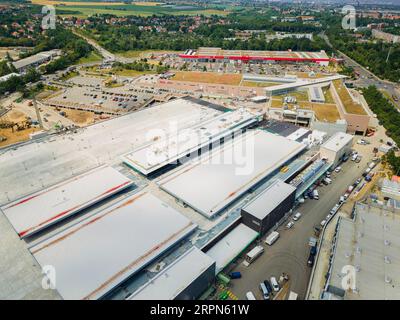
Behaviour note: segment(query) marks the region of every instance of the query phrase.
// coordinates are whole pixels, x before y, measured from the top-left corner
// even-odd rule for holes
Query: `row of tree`
[[[382,93],[374,86],[370,86],[362,92],[368,104],[372,111],[376,114],[380,124],[383,125],[386,130],[386,134],[390,137],[395,141],[397,145],[400,145],[400,114],[390,101],[384,97]],[[394,151],[390,151],[386,156],[386,160],[391,166],[394,172],[398,174],[400,171],[400,158],[395,155]]]
[[[8,92],[8,93],[12,93],[17,91],[21,91],[22,92],[26,90],[26,85],[29,83],[34,83],[40,80],[41,76],[41,74],[36,70],[32,68],[25,75],[17,76],[12,76],[9,80],[0,82],[0,96],[3,95]]]

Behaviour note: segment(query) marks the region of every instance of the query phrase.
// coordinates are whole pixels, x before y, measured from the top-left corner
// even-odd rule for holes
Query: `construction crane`
[[[386,60],[386,63],[388,63],[391,52],[393,47],[390,47]]]
[[[37,105],[36,97],[34,95],[33,100],[33,105],[35,109],[36,112],[37,120],[41,129],[43,130],[44,128],[42,120],[39,109]]]

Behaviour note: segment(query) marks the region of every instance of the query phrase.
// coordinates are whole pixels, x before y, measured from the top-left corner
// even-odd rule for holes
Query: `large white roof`
[[[230,232],[206,252],[206,254],[216,261],[216,275],[221,271],[241,253],[258,235],[258,233],[245,225],[241,223],[237,226]]]
[[[45,228],[50,225],[68,217],[69,216],[126,188],[133,184],[132,181],[111,167],[101,167],[80,175],[48,188],[22,198],[1,207],[2,210],[20,237],[26,237]]]
[[[353,137],[352,135],[342,132],[338,132],[335,134],[322,145],[321,148],[323,148],[334,151],[336,152],[340,150],[345,146],[352,141]]]
[[[51,136],[46,139],[35,140],[18,147],[0,150],[0,205],[25,195],[55,184],[79,173],[85,172],[102,164],[109,164],[120,163],[120,156],[134,149],[147,143],[146,137],[151,132],[158,130],[170,134],[171,124],[175,124],[174,128],[180,129],[193,126],[222,113],[221,111],[205,106],[203,101],[191,100],[180,98],[136,112],[131,113],[79,129],[76,134],[62,134]]]
[[[208,145],[256,121],[257,116],[243,109],[225,113],[203,122],[168,135],[158,131],[154,131],[153,135],[148,136],[149,143],[129,153],[122,156],[122,158],[125,163],[146,175],[158,169]]]
[[[98,299],[124,280],[138,271],[172,246],[181,240],[196,228],[195,224],[175,210],[147,192],[143,192],[133,195],[105,209],[67,229],[30,248],[31,252],[42,267],[51,266],[55,269],[56,288],[64,299]]]
[[[154,277],[130,296],[129,295],[128,300],[170,300],[174,299],[187,287],[203,273],[215,263],[215,261],[198,249],[194,247],[181,256],[173,263]]]
[[[283,181],[278,179],[271,185],[265,190],[250,202],[242,209],[258,219],[262,220],[273,210],[291,194],[296,191],[296,188],[288,184]]]
[[[160,187],[207,217],[211,218],[227,205],[243,194],[253,186],[306,148],[306,145],[260,130],[254,130],[240,136],[205,154],[201,158],[184,165],[178,170],[167,176],[159,182]]]

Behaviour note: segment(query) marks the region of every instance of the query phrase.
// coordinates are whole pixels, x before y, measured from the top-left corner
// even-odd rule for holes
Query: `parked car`
[[[327,221],[326,220],[322,220],[320,224],[322,227],[326,224]]]
[[[301,217],[302,216],[300,212],[298,212],[293,216],[293,220],[296,221],[298,221]]]
[[[336,204],[330,211],[330,214],[333,215],[336,213],[339,207],[340,206]]]
[[[310,255],[311,255],[315,256],[317,252],[317,246],[315,245],[311,247],[310,251]]]
[[[241,278],[241,273],[239,272],[231,272],[233,273],[229,273],[231,274],[229,275],[231,279],[237,279]]]
[[[341,166],[337,166],[339,167],[336,167],[334,171],[337,173],[339,173],[341,170]]]
[[[273,290],[273,289],[269,281],[268,280],[264,280],[264,283],[269,293],[272,294]]]
[[[269,293],[264,283],[265,282],[261,282],[259,286],[261,292],[263,296],[264,300],[269,300],[270,298]]]
[[[310,267],[312,267],[314,263],[315,257],[315,255],[312,255],[310,254],[307,261],[307,265]]]
[[[287,229],[289,229],[293,227],[294,226],[294,222],[292,221],[290,221],[286,226]]]
[[[270,280],[272,286],[274,291],[277,292],[279,291],[280,287],[275,277],[271,277]]]
[[[255,296],[254,295],[251,291],[250,291],[246,293],[246,296],[247,300],[256,300]]]

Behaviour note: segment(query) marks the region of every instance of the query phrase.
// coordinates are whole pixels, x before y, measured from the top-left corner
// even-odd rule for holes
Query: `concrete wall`
[[[214,283],[215,277],[215,270],[216,266],[215,261],[208,269],[204,270],[204,272],[188,286],[180,293],[176,296],[175,300],[195,300],[203,293]]]

